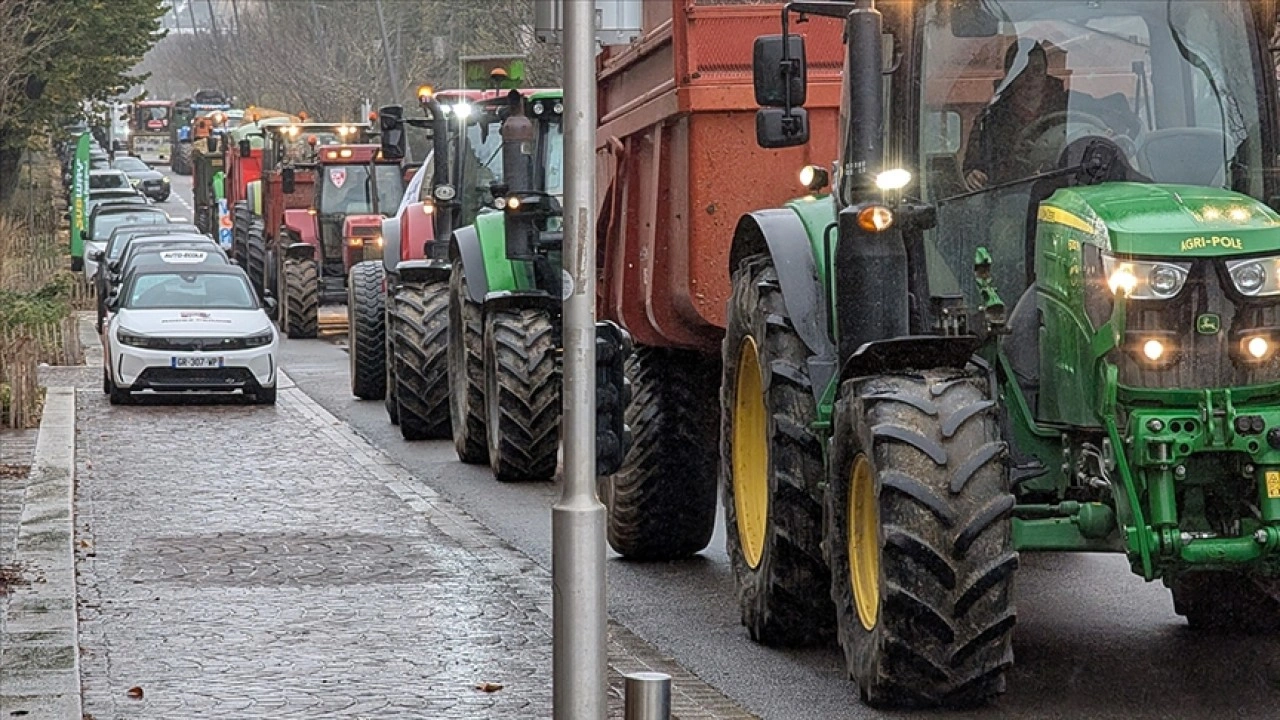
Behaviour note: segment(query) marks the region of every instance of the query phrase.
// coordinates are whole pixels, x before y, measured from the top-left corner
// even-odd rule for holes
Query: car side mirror
[[[105,252],[100,250],[99,251],[95,251],[90,255],[90,259],[97,263],[101,263],[105,256]]]
[[[281,170],[281,178],[282,192],[285,194],[292,194],[296,188],[296,176],[294,168],[287,167]]]
[[[106,308],[113,311],[118,308],[119,300],[118,292],[111,292],[105,300],[104,304]]]
[[[82,241],[88,241],[90,236],[87,230],[80,230],[80,236]]]
[[[756,118],[756,131],[757,143],[760,147],[768,149],[781,148],[803,145],[808,142],[810,133],[807,112],[803,107],[793,107],[789,112],[783,108],[770,107],[758,110]]]
[[[263,304],[268,311],[274,312],[278,305],[277,299],[269,294],[263,299]]]
[[[245,158],[251,157],[251,145],[249,139],[241,139],[238,144],[238,148],[240,157]]]
[[[807,72],[804,39],[801,35],[770,35],[757,37],[753,49],[753,82],[756,104],[765,107],[802,106],[806,100]]]

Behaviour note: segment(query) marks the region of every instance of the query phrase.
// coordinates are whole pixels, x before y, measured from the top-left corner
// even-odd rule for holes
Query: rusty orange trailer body
[[[806,38],[809,79],[807,103],[812,134],[808,145],[775,151],[755,145],[755,105],[752,82],[752,48],[756,36],[777,33],[782,4],[715,4],[715,0],[668,0],[644,3],[644,36],[630,46],[607,47],[597,60],[597,148],[599,232],[602,255],[597,296],[599,316],[624,325],[638,344],[718,352],[729,292],[728,255],[734,229],[742,213],[775,206],[804,193],[796,174],[807,163],[828,167],[837,154],[836,135],[844,51],[839,23],[814,22],[792,27]]]

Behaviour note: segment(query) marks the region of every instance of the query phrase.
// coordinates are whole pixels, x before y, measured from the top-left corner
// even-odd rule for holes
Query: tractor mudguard
[[[527,309],[531,308],[548,310],[554,316],[560,312],[562,302],[560,298],[540,289],[523,289],[521,290],[501,290],[488,293],[484,299],[485,307],[498,310],[510,308]]]
[[[301,242],[315,245],[319,245],[315,216],[311,215],[306,209],[285,209],[284,214],[284,227],[289,231]]]
[[[849,379],[910,370],[919,371],[937,368],[963,368],[968,364],[975,361],[975,354],[982,344],[982,339],[972,335],[955,336],[908,336],[864,343],[843,363],[838,380],[842,383]],[[986,362],[978,362],[979,366],[986,367]]]
[[[470,270],[466,275],[467,294],[473,302],[483,303],[488,292],[488,282],[487,273],[472,270],[476,268],[485,269],[485,258],[479,235],[474,226],[466,226],[454,232],[450,250],[450,258],[455,261],[461,260],[465,268]]]
[[[773,262],[788,313],[797,333],[811,352],[808,363],[814,396],[820,398],[836,369],[837,353],[829,332],[829,311],[823,296],[823,287],[808,232],[797,213],[790,209],[767,209],[746,214],[738,222],[730,252],[729,273],[732,274],[740,260],[767,251]]]
[[[498,292],[531,290],[530,272],[525,271],[526,262],[509,260],[506,256],[504,213],[488,213],[478,216],[473,224],[454,231],[450,252],[452,258],[460,258],[468,271],[466,275],[468,296],[475,302],[486,302],[488,297]],[[476,272],[471,268],[483,268],[483,272]]]
[[[400,252],[401,241],[400,218],[399,215],[388,218],[384,218],[381,222],[381,232],[384,242],[383,255],[381,260],[385,273],[390,274],[396,272],[396,266],[401,257]]]
[[[291,243],[285,246],[284,251],[284,255],[286,259],[310,260],[314,260],[316,247],[308,243],[303,242],[301,243]]]
[[[400,282],[414,282],[418,283],[437,282],[448,282],[452,264],[443,260],[418,260],[402,261],[397,264],[394,271]]]

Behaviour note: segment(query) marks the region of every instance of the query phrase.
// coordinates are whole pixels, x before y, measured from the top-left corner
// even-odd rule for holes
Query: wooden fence
[[[93,298],[82,273],[69,273],[68,231],[61,218],[65,205],[58,176],[57,162],[47,153],[32,157],[24,167],[18,189],[9,205],[0,209],[0,288],[7,298],[22,297],[28,302],[39,294],[42,311],[19,316],[14,308],[0,307],[0,427],[28,428],[38,425],[44,394],[38,383],[38,368],[42,365],[75,365],[84,362],[77,318],[73,310],[93,308]]]

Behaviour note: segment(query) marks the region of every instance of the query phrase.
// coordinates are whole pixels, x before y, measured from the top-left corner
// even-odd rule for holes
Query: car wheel
[[[133,399],[130,391],[126,388],[122,388],[111,382],[108,388],[109,401],[111,405],[127,405],[132,404]]]
[[[112,391],[112,384],[107,371],[105,367],[103,369],[103,393],[106,395],[110,395]]]
[[[268,388],[260,388],[254,395],[254,403],[261,405],[275,405],[277,398],[277,389],[274,385]]]

